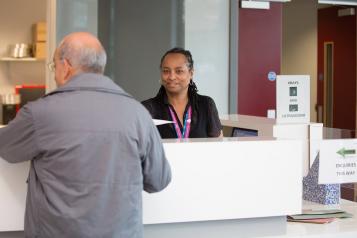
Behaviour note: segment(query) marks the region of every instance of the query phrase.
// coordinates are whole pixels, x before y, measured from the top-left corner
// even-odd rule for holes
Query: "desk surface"
[[[271,137],[273,134],[273,126],[275,123],[275,119],[269,119],[271,118],[253,116],[236,114],[231,114],[229,115],[220,115],[220,120],[222,125],[226,127],[235,127],[249,129],[257,130],[259,136],[266,136]]]
[[[292,222],[285,222],[285,217],[274,217],[259,219],[244,219],[228,220],[201,222],[165,224],[145,226],[145,238],[159,238],[163,237],[178,238],[184,237],[191,238],[201,237],[210,238],[237,238],[251,238],[255,237],[266,238],[357,238],[357,203],[344,200],[342,200],[341,205],[327,206],[317,204],[304,201],[303,206],[304,209],[341,209],[353,214],[353,218],[337,219],[333,222],[328,224],[312,224]],[[281,219],[281,223],[275,223]]]
[[[286,235],[275,237],[290,237],[288,238],[297,237],[304,237],[315,238],[319,237],[338,238],[342,238],[357,237],[357,203],[345,200],[341,200],[341,204],[339,205],[326,206],[308,202],[304,201],[303,209],[308,209],[335,209],[333,208],[341,209],[354,215],[352,218],[341,219],[337,219],[333,222],[328,224],[311,224],[292,222],[288,222],[287,225]]]
[[[258,124],[267,124],[274,125],[276,121],[275,119],[270,119],[272,118],[253,116],[249,115],[233,114],[229,114],[227,115],[220,115],[220,120],[225,124],[233,123],[237,122],[241,123]]]

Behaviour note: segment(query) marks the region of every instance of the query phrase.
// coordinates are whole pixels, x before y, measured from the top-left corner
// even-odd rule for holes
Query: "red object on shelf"
[[[27,103],[27,102],[36,100],[44,95],[45,95],[46,86],[44,85],[16,85],[15,88],[15,93],[20,95],[20,104],[17,104],[16,109],[17,112],[21,107]]]

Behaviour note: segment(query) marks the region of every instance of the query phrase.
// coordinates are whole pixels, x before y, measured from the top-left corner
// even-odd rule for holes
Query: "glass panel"
[[[228,113],[228,100],[229,54],[229,1],[223,0],[185,0],[185,46],[191,50],[196,64],[194,79],[201,94],[209,95],[214,99],[220,114]]]
[[[58,0],[56,6],[56,38],[58,43],[66,34],[76,31],[85,31],[90,32],[95,35],[97,35],[98,9],[98,0]]]
[[[113,0],[109,1],[99,1],[98,35],[108,53],[108,60],[106,72],[113,80],[140,101],[155,96],[160,86],[159,82],[160,76],[159,66],[161,57],[165,51],[175,46],[184,46],[184,14],[183,9],[184,1],[178,0],[157,0],[149,1],[133,0],[129,1],[125,0]]]
[[[110,0],[98,2],[98,35],[108,53],[108,62],[105,74],[110,77],[139,101],[150,98],[156,95],[160,86],[160,77],[159,66],[162,55],[169,49],[177,46],[184,47],[192,52],[195,68],[193,79],[196,83],[200,93],[211,96],[214,100],[221,115],[228,112],[229,45],[229,1],[223,0],[153,0],[149,1],[133,0]]]
[[[355,130],[342,129],[334,128],[330,128],[324,127],[323,130],[323,138],[326,139],[350,139],[355,138]],[[341,198],[353,201],[357,201],[357,183],[349,183],[345,184],[341,184]]]
[[[64,36],[72,32],[79,31],[83,31],[90,32],[95,35],[97,35],[98,9],[98,0],[48,0],[47,13],[48,35],[48,50],[49,58],[47,59],[47,63],[51,62],[53,54],[57,46]],[[47,69],[46,70],[46,91],[48,92],[54,90],[57,86],[54,79],[54,73]]]

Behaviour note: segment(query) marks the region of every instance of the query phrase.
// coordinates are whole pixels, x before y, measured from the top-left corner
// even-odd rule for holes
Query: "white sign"
[[[276,104],[277,112],[276,123],[310,123],[310,75],[278,75],[276,82]]]
[[[319,184],[331,184],[348,183],[352,183],[357,182],[357,139],[340,139],[338,140],[322,140],[320,143],[320,153],[319,176]]]

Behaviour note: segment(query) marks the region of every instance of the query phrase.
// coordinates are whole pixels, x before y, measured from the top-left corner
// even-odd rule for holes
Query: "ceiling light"
[[[270,7],[270,3],[266,1],[248,1],[242,0],[241,3],[241,8],[245,8],[258,9],[269,9]]]
[[[320,4],[324,4],[339,5],[350,5],[357,6],[357,1],[347,1],[331,0],[318,0],[319,5]]]
[[[241,8],[245,8],[260,9],[269,9],[270,7],[270,2],[278,2],[282,3],[286,2],[290,2],[292,0],[241,0]]]
[[[271,2],[289,2],[292,0],[260,0],[258,1]]]

